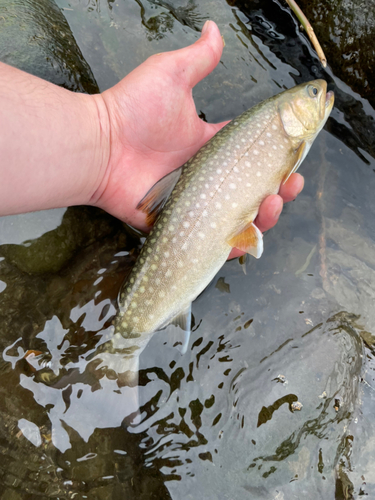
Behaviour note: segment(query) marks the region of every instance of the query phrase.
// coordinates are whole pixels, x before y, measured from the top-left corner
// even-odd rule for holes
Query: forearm
[[[100,96],[90,96],[82,94],[76,94],[11,67],[0,63],[0,215],[4,215],[71,205],[89,203],[100,183],[109,159],[109,139],[106,130],[106,108]]]

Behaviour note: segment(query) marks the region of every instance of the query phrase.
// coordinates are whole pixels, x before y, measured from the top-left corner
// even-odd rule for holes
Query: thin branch
[[[327,65],[327,60],[318,40],[311,25],[304,14],[300,8],[296,3],[295,0],[285,0],[295,14],[304,29],[307,33],[309,37],[311,42],[315,49],[323,67],[325,68]]]

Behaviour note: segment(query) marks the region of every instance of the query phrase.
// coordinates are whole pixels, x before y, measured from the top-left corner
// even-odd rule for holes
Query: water
[[[0,218],[0,414],[0,491],[2,499],[180,499],[184,498],[289,500],[298,498],[339,499],[373,498],[375,491],[375,390],[374,375],[375,323],[374,176],[373,107],[329,69],[325,72],[285,6],[276,2],[153,2],[59,0],[53,9],[72,48],[82,65],[63,78],[71,82],[80,82],[74,73],[83,71],[100,90],[108,88],[152,54],[194,43],[206,18],[216,20],[227,42],[219,67],[193,90],[198,112],[210,122],[228,119],[284,88],[317,77],[325,77],[335,91],[337,104],[325,129],[318,137],[301,170],[305,177],[305,188],[296,201],[287,205],[277,226],[264,236],[265,251],[260,261],[248,260],[245,275],[238,261],[228,262],[193,306],[194,328],[186,355],[179,352],[180,332],[172,326],[154,336],[140,358],[139,391],[140,410],[138,416],[130,402],[133,392],[124,375],[117,372],[115,353],[103,364],[97,350],[105,341],[121,284],[135,260],[143,239],[100,210],[81,207]],[[34,9],[38,27],[42,22],[38,2],[28,2],[29,13]],[[297,401],[303,405],[300,410],[292,410]]]

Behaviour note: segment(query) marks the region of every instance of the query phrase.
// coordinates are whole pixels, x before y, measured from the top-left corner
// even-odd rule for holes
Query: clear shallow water
[[[0,219],[0,393],[0,492],[3,499],[61,498],[136,499],[228,498],[288,500],[301,497],[327,499],[371,498],[375,494],[374,307],[375,274],[373,181],[374,177],[370,121],[374,114],[370,105],[330,72],[323,73],[303,36],[296,32],[297,23],[278,4],[253,2],[231,5],[224,2],[177,3],[147,2],[57,2],[101,91],[107,88],[153,53],[175,49],[195,41],[206,18],[215,19],[225,37],[226,47],[219,68],[195,89],[196,108],[211,122],[230,118],[286,86],[324,75],[335,89],[338,103],[326,128],[318,138],[301,170],[306,180],[305,188],[296,201],[287,205],[278,226],[265,235],[265,253],[259,261],[248,260],[246,276],[237,261],[228,262],[193,306],[195,326],[186,355],[179,353],[180,332],[172,327],[154,336],[140,358],[139,392],[140,412],[135,416],[131,390],[117,368],[115,353],[103,364],[95,353],[105,341],[107,328],[115,311],[116,296],[126,273],[134,262],[141,240],[113,218],[93,209],[77,208]],[[304,405],[300,411],[290,411],[297,400]]]

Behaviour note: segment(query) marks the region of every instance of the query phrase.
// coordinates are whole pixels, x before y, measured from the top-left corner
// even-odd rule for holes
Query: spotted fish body
[[[115,332],[126,338],[143,337],[165,326],[182,312],[188,311],[191,303],[211,281],[227,259],[233,247],[238,247],[258,257],[262,250],[261,234],[252,224],[265,197],[278,192],[281,184],[301,163],[313,141],[327,119],[333,105],[333,94],[326,91],[326,83],[320,79],[293,88],[263,102],[239,116],[223,128],[184,165],[181,170],[171,174],[172,185],[177,181],[142,249],[139,257],[119,297],[119,312],[115,321]],[[163,204],[163,200],[157,198],[158,184],[146,196],[155,196],[155,204]]]

